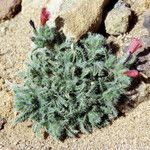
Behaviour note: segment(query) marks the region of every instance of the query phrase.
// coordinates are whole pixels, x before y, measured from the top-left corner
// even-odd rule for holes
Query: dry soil
[[[12,82],[20,82],[20,79],[18,77],[18,72],[23,69],[25,61],[27,58],[27,54],[31,49],[31,45],[30,38],[32,35],[32,30],[28,23],[30,19],[34,20],[37,26],[39,25],[39,18],[40,10],[46,1],[32,0],[24,0],[23,3],[22,12],[13,19],[0,24],[0,115],[8,120],[3,130],[0,131],[0,150],[4,150],[8,149],[13,148],[17,150],[62,150],[150,150],[150,100],[145,101],[141,103],[134,109],[126,114],[126,117],[121,117],[114,121],[115,122],[111,125],[102,129],[97,129],[91,134],[83,135],[79,138],[68,139],[63,142],[56,141],[50,136],[43,140],[43,136],[38,138],[36,138],[31,128],[31,122],[25,122],[21,123],[16,126],[13,125],[15,114],[13,110],[13,98],[11,88]],[[118,39],[121,43],[135,35],[140,35],[146,33],[145,29],[141,28],[141,23],[139,19],[139,22],[130,34],[122,36]]]

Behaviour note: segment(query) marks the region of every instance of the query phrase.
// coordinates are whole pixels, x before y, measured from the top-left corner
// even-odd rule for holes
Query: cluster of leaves
[[[89,33],[87,37],[75,43],[71,40],[66,39],[62,32],[59,31],[55,28],[51,28],[44,26],[37,31],[33,40],[36,46],[36,47],[30,54],[29,60],[23,77],[24,81],[21,85],[14,85],[15,109],[19,114],[17,117],[16,122],[20,122],[28,119],[34,121],[33,129],[37,134],[41,128],[45,126],[45,130],[56,138],[61,139],[64,137],[70,137],[77,136],[79,132],[85,133],[92,132],[93,127],[101,127],[107,125],[113,119],[117,117],[118,112],[116,108],[120,97],[124,92],[126,88],[130,85],[131,79],[122,73],[128,69],[129,65],[122,65],[127,56],[122,58],[118,58],[107,48],[105,39],[102,35]]]

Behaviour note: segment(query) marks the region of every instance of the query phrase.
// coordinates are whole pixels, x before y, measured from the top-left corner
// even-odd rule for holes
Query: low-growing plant
[[[65,35],[55,27],[51,28],[45,25],[39,28],[32,39],[34,41],[36,48],[30,52],[26,70],[23,73],[23,83],[19,85],[15,85],[13,89],[15,98],[14,103],[16,111],[19,112],[16,121],[17,123],[28,119],[33,121],[33,128],[35,133],[39,133],[40,128],[44,127],[46,131],[58,139],[62,139],[64,137],[70,137],[77,136],[80,132],[83,133],[92,132],[93,128],[98,127],[98,128],[109,124],[118,114],[117,106],[121,96],[129,86],[131,82],[130,76],[134,77],[137,72],[132,71],[128,72],[128,69],[135,59],[125,60],[128,58],[128,54],[126,54],[120,58],[117,58],[107,46],[105,38],[102,35],[89,33],[86,37],[76,42],[70,39],[66,39]]]

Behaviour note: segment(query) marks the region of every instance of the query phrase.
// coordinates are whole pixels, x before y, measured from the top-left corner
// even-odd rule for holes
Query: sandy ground
[[[45,140],[42,136],[38,138],[33,134],[31,127],[32,123],[28,122],[21,123],[16,126],[13,126],[13,123],[15,116],[13,109],[13,100],[12,93],[10,89],[11,82],[19,82],[19,78],[17,76],[18,72],[24,67],[24,63],[27,57],[27,53],[29,52],[31,43],[29,38],[32,36],[32,32],[31,28],[28,23],[30,19],[33,19],[38,26],[39,22],[39,15],[41,6],[45,3],[37,0],[32,1],[28,0],[24,0],[23,5],[22,12],[17,16],[13,19],[0,24],[0,116],[1,116],[7,119],[7,123],[4,129],[0,131],[0,150],[5,150],[8,148],[14,148],[18,150],[78,150],[150,150],[150,100],[145,101],[137,106],[135,109],[127,113],[125,117],[120,117],[111,125],[102,129],[96,129],[92,134],[84,135],[77,139],[77,138],[68,139],[63,142],[56,141],[49,135]],[[132,35],[140,34],[144,32],[143,30],[138,31],[140,24],[134,30]],[[131,35],[127,35],[126,37],[131,37]]]

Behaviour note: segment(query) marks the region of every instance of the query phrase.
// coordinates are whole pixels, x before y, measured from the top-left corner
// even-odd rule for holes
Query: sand
[[[24,122],[14,126],[13,122],[15,118],[15,114],[13,108],[13,97],[11,89],[11,83],[16,82],[20,83],[20,79],[18,77],[18,72],[22,70],[28,53],[31,49],[31,43],[30,38],[32,35],[32,30],[28,23],[30,19],[34,20],[38,27],[39,22],[39,18],[40,10],[46,1],[42,1],[36,0],[33,1],[29,0],[24,0],[23,5],[22,12],[13,19],[0,24],[0,116],[1,116],[7,119],[7,123],[4,129],[0,131],[0,150],[5,150],[9,148],[13,148],[19,150],[79,150],[150,150],[150,100],[147,100],[139,104],[136,108],[131,111],[127,113],[125,117],[121,117],[114,121],[113,124],[101,129],[95,129],[92,134],[82,135],[78,138],[67,139],[63,142],[57,141],[50,136],[44,139],[43,136],[36,138],[31,128],[32,122]],[[137,25],[137,28],[131,34],[126,36],[127,38],[144,31],[138,31],[140,25]]]

